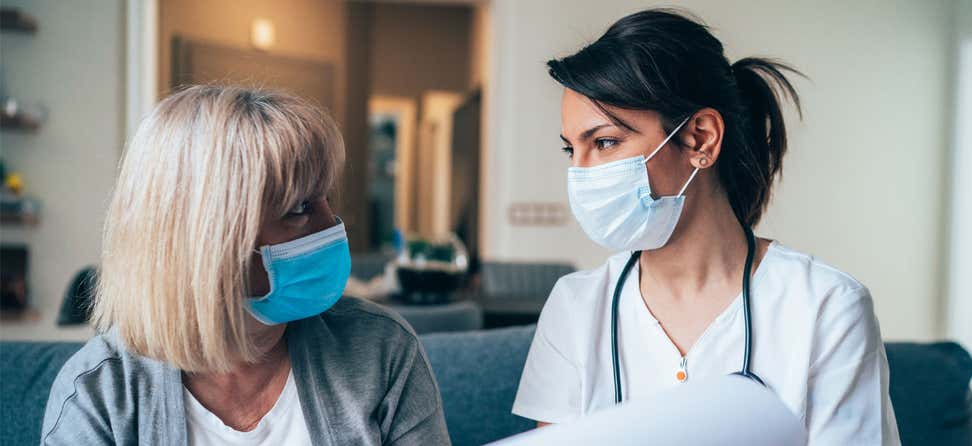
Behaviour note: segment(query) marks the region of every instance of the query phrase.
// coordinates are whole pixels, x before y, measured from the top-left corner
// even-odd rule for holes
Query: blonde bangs
[[[277,130],[268,140],[268,146],[272,146],[266,159],[268,176],[263,202],[269,204],[264,218],[280,217],[304,200],[321,197],[330,193],[344,163],[343,139],[336,125],[330,117],[296,98],[288,97],[291,107],[265,111],[264,118],[274,122],[273,127]],[[342,150],[335,150],[334,146],[340,146]]]
[[[249,295],[247,272],[263,219],[273,214],[281,215],[302,200],[328,193],[336,182],[344,160],[343,141],[332,119],[306,102],[284,93],[235,87],[194,86],[164,99],[140,126],[125,155],[105,225],[103,249],[93,320],[99,331],[116,330],[121,341],[135,353],[165,361],[184,371],[228,371],[235,362],[258,360],[246,334],[243,298]]]

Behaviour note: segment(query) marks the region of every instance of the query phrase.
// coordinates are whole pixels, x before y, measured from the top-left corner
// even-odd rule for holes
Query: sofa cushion
[[[35,445],[39,443],[45,407],[53,381],[62,366],[83,344],[79,343],[17,342],[1,342],[0,347],[0,443],[7,445]]]
[[[421,337],[440,387],[450,435],[457,446],[478,445],[533,428],[533,422],[513,415],[510,411],[533,332],[533,327],[514,328],[472,332],[431,334]],[[891,377],[890,392],[903,445],[972,445],[972,395],[969,387],[972,377],[972,356],[955,343],[922,344],[888,343],[887,348]],[[44,411],[51,383],[65,361],[82,346],[77,343],[0,342],[0,444],[21,445],[38,444]]]
[[[969,383],[972,378],[972,357],[960,345],[950,342],[929,344],[903,343],[887,343],[886,347],[890,368],[890,393],[903,445],[972,445],[972,390]]]
[[[451,439],[455,446],[479,445],[525,431],[535,426],[534,422],[511,414],[511,410],[534,330],[534,326],[526,326],[473,332],[432,334],[421,337],[441,391],[446,419]]]

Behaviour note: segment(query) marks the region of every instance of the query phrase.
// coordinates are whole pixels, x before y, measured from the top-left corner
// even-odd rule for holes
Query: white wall
[[[0,41],[6,92],[23,100],[42,103],[48,111],[48,119],[35,134],[3,132],[0,138],[0,149],[9,169],[24,173],[27,192],[42,201],[42,221],[37,228],[17,229],[3,227],[0,237],[4,243],[27,243],[31,250],[29,285],[34,303],[41,312],[41,320],[33,323],[3,323],[0,327],[2,339],[43,338],[84,338],[91,333],[86,329],[56,330],[54,319],[69,280],[83,266],[95,263],[99,256],[103,217],[123,139],[124,41],[123,2],[119,0],[73,2],[54,0],[3,0],[4,7],[16,7],[36,17],[40,29],[34,36],[4,33]]]
[[[972,126],[967,125],[972,122],[972,2],[961,2],[956,19],[957,25],[954,52],[956,57],[955,68],[956,77],[955,114],[952,118],[955,123],[952,157],[952,183],[950,231],[949,301],[945,309],[949,328],[948,335],[964,344],[966,348],[972,348],[972,285],[972,217]]]
[[[752,55],[778,56],[804,71],[812,81],[796,80],[804,102],[805,121],[790,120],[791,151],[784,164],[784,179],[759,233],[813,254],[857,277],[871,288],[884,335],[890,339],[929,339],[943,335],[940,307],[942,301],[945,164],[947,132],[948,55],[953,2],[873,1],[843,2],[687,0],[678,4],[705,18],[725,44],[731,60]],[[545,60],[567,54],[598,37],[614,21],[628,13],[657,4],[651,1],[609,0],[494,0],[491,106],[488,129],[491,133],[486,185],[485,256],[502,259],[569,259],[586,268],[602,263],[607,253],[588,241],[574,221],[557,228],[512,227],[506,220],[506,208],[515,201],[566,202],[565,173],[568,161],[560,151],[560,88],[546,75]]]

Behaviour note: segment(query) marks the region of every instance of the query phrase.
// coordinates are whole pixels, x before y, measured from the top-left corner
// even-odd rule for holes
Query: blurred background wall
[[[164,96],[171,92],[172,59],[171,54],[173,37],[177,36],[244,48],[250,46],[251,24],[255,16],[272,21],[275,25],[274,53],[344,65],[346,58],[345,38],[346,14],[346,2],[326,0],[276,0],[271,2],[260,0],[208,0],[204,1],[184,0],[165,0],[159,2],[159,46],[159,95]],[[337,94],[335,98],[334,111],[337,119],[343,121],[343,112],[346,100],[344,75],[339,71],[335,84]]]
[[[35,311],[28,322],[20,324],[0,323],[0,334],[25,337],[40,336],[48,338],[86,335],[86,330],[55,330],[53,320],[68,282],[82,266],[96,262],[100,253],[101,232],[107,200],[116,175],[116,166],[124,142],[125,26],[124,2],[120,0],[102,0],[83,2],[4,0],[3,7],[17,7],[29,12],[39,21],[40,31],[33,35],[5,34],[0,38],[4,92],[24,100],[22,106],[42,108],[46,117],[41,128],[32,133],[6,130],[0,133],[0,152],[9,170],[19,171],[25,179],[25,194],[41,198],[42,221],[35,227],[4,225],[0,230],[0,239],[4,244],[29,245],[31,270],[29,285]]]

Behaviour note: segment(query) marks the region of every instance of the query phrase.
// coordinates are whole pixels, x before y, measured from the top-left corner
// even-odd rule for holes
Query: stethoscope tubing
[[[741,369],[733,374],[745,377],[765,386],[764,382],[755,374],[751,372],[752,339],[751,294],[751,277],[753,265],[755,258],[755,237],[751,229],[745,225],[743,226],[747,240],[747,253],[742,281],[742,297],[744,309],[744,323],[745,327],[743,360]],[[622,270],[613,292],[611,311],[611,339],[613,378],[614,382],[615,403],[620,404],[623,400],[623,396],[620,372],[620,362],[618,344],[618,304],[623,286],[630,272],[640,257],[641,251],[634,251],[629,258]]]

